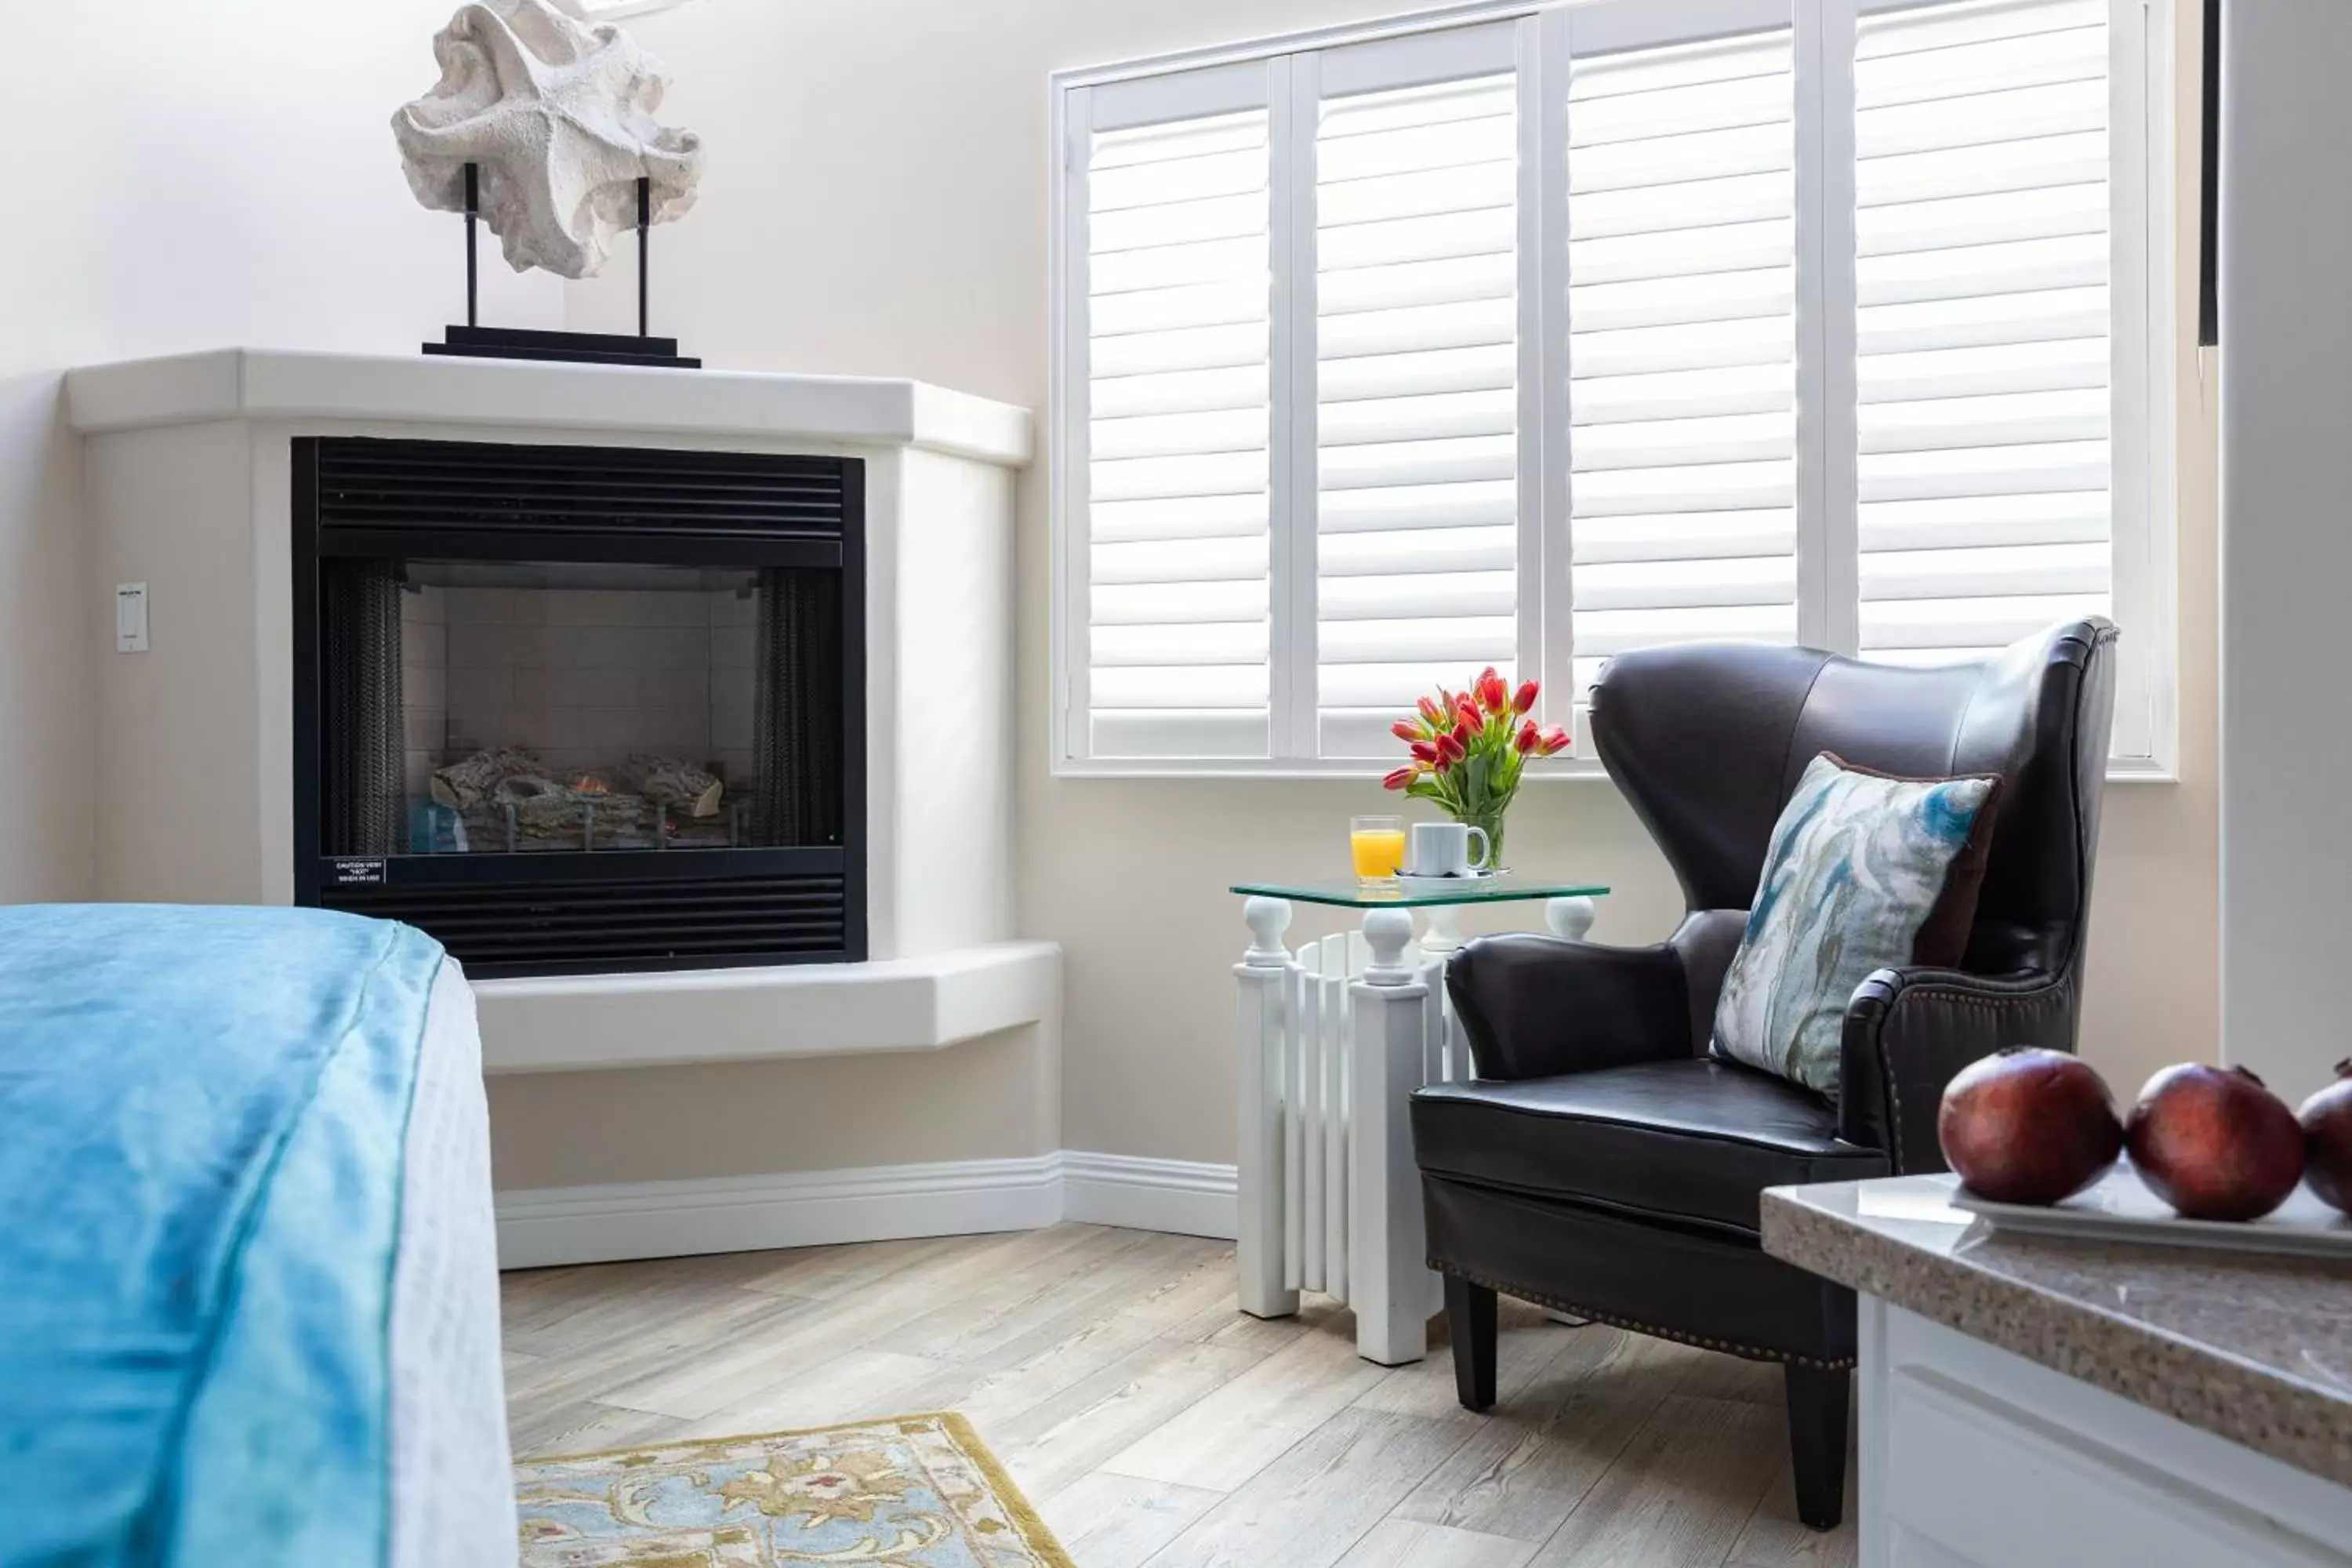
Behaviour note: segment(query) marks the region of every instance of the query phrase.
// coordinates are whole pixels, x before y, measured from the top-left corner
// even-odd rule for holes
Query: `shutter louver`
[[[1321,105],[1316,148],[1318,390],[1318,719],[1321,756],[1388,758],[1397,750],[1387,727],[1423,692],[1487,666],[1511,670],[1517,639],[1517,85],[1511,73],[1328,99]]]
[[[1609,656],[1642,646],[1722,638],[1792,642],[1797,636],[1794,81],[1790,31],[1784,28],[1722,39],[1580,58],[1571,62],[1568,103],[1569,347],[1573,689],[1580,699]]]
[[[1864,657],[1919,664],[1974,657],[2057,620],[2111,611],[2108,48],[2106,0],[1969,0],[1864,16],[1855,64],[1860,645]]]
[[[1268,113],[1258,110],[1093,134],[1087,175],[1088,553],[1088,713],[1091,754],[1100,757],[1263,758],[1268,755],[1270,302]]]

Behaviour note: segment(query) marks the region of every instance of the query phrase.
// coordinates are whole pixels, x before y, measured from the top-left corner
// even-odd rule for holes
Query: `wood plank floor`
[[[1316,1297],[1296,1320],[1259,1322],[1236,1311],[1230,1243],[1067,1224],[1042,1231],[520,1272],[503,1277],[507,1372],[514,1448],[522,1457],[782,1429],[951,1407],[969,1416],[1084,1568],[1823,1568],[1856,1561],[1852,1527],[1821,1536],[1795,1522],[1778,1370],[1595,1326],[1567,1328],[1506,1301],[1496,1411],[1478,1417],[1458,1408],[1442,1342],[1427,1362],[1391,1371],[1357,1358],[1349,1315]]]

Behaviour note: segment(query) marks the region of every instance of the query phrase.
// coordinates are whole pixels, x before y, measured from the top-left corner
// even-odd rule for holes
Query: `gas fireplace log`
[[[546,764],[530,753],[512,747],[493,747],[478,752],[461,761],[435,771],[428,786],[434,801],[454,810],[469,811],[478,806],[511,778],[541,774]]]
[[[677,758],[651,753],[635,753],[616,774],[616,782],[650,801],[681,811],[694,818],[708,818],[717,815],[724,791],[723,783],[708,770]]]
[[[608,826],[616,831],[636,826],[651,815],[647,801],[638,795],[599,788],[582,788],[541,776],[518,774],[499,783],[488,804],[493,815],[501,815],[509,804],[514,807],[520,830],[535,836],[562,837],[579,834],[592,805],[600,832]]]
[[[491,795],[464,813],[469,838],[477,848],[495,848],[504,842],[510,827],[516,837],[540,844],[609,848],[630,843],[649,847],[656,826],[656,808],[640,795],[602,789],[583,789],[535,774],[518,774],[500,782]]]

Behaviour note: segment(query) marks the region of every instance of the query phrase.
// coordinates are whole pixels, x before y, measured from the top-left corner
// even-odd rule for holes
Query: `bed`
[[[512,1568],[518,1549],[501,1381],[486,1112],[472,994],[457,963],[415,930],[320,910],[34,905],[0,910],[0,1568],[65,1563],[94,1568]]]

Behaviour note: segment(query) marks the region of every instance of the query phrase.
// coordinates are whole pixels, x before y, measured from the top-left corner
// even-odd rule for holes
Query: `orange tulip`
[[[1524,715],[1532,709],[1539,694],[1538,683],[1532,679],[1521,684],[1514,697],[1512,705],[1514,712]]]
[[[1401,740],[1411,742],[1421,739],[1423,732],[1420,728],[1408,721],[1400,721],[1391,725],[1391,733]]]
[[[1444,723],[1445,711],[1433,699],[1424,696],[1419,701],[1419,712],[1433,727]]]
[[[1480,702],[1489,712],[1500,713],[1506,710],[1511,700],[1510,689],[1496,671],[1490,668],[1481,676],[1477,688],[1477,696]]]

